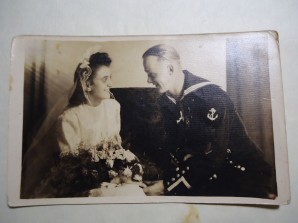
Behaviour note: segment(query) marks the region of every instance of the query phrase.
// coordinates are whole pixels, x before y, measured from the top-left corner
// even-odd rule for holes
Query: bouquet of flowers
[[[120,145],[116,142],[112,140],[103,140],[95,149],[93,154],[93,158],[95,162],[97,162],[107,170],[110,181],[114,183],[126,183],[131,181],[142,181],[143,170],[142,166],[139,162],[139,160],[130,150],[126,150]]]
[[[77,151],[65,154],[61,154],[55,165],[52,167],[50,172],[35,191],[35,197],[76,197],[89,196],[89,191],[95,188],[99,188],[103,182],[116,184],[129,183],[134,181],[141,182],[143,174],[143,169],[138,159],[131,151],[123,149],[118,143],[112,140],[104,140],[96,146],[88,149],[84,146],[80,145]]]

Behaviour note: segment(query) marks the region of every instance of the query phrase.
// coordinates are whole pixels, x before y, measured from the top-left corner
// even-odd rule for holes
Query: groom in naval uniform
[[[165,156],[163,165],[164,171],[163,180],[143,190],[149,195],[207,196],[236,196],[249,197],[272,198],[270,185],[272,172],[271,166],[264,161],[263,154],[259,147],[251,140],[239,115],[228,95],[220,87],[181,68],[179,55],[173,47],[166,45],[156,45],[147,50],[143,55],[143,65],[148,77],[148,83],[154,84],[161,95],[158,101],[161,113],[164,130],[162,151]]]

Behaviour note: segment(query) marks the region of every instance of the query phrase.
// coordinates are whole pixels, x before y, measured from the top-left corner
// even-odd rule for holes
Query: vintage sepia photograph
[[[9,205],[16,206],[55,204],[176,202],[205,203],[282,204],[289,202],[289,186],[283,97],[277,33],[269,31],[245,33],[196,35],[104,37],[78,37],[22,36],[15,38],[12,48],[12,62],[10,110],[9,161]]]

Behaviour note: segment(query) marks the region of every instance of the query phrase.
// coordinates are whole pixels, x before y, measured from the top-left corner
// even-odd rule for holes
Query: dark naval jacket
[[[163,148],[167,157],[164,163],[165,172],[164,176],[165,193],[169,195],[214,196],[266,197],[271,192],[270,181],[272,173],[271,166],[264,161],[263,153],[250,138],[241,119],[228,95],[218,86],[202,78],[196,76],[187,71],[183,71],[185,76],[183,90],[183,94],[178,102],[166,93],[161,96],[159,101],[165,132]]]

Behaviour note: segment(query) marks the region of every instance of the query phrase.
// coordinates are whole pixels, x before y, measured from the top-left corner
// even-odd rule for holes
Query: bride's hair
[[[109,67],[112,61],[108,54],[103,52],[98,52],[91,55],[90,58],[85,59],[81,62],[78,65],[75,71],[74,76],[74,82],[76,85],[75,89],[72,95],[69,100],[69,106],[71,107],[86,103],[87,103],[87,100],[85,96],[84,91],[81,80],[82,77],[86,79],[83,81],[90,81],[90,83],[92,83],[95,76],[96,70],[100,68],[101,66],[105,66]]]

